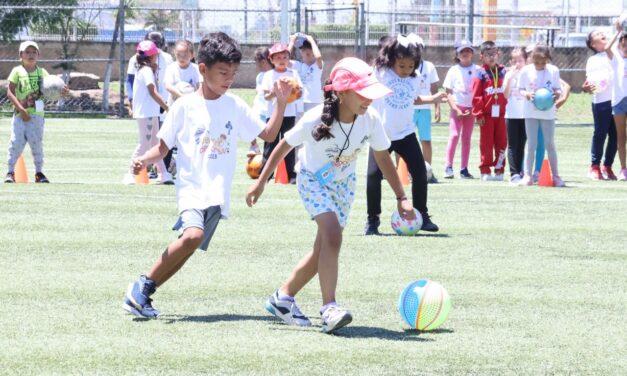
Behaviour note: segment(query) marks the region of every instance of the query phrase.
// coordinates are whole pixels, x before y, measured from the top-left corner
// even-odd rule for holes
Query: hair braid
[[[321,123],[314,127],[312,134],[313,138],[317,141],[332,138],[335,136],[331,133],[331,130],[333,123],[338,117],[338,104],[339,100],[332,89],[328,91],[325,91],[324,96],[325,97],[321,119]],[[325,82],[325,86],[332,83],[330,79]]]

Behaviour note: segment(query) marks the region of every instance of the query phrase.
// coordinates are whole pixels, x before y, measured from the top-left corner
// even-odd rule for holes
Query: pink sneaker
[[[565,184],[563,180],[558,176],[554,176],[553,178],[553,182],[555,187],[565,187]]]
[[[625,169],[621,169],[620,173],[619,174],[618,180],[621,181],[627,181],[627,168]]]

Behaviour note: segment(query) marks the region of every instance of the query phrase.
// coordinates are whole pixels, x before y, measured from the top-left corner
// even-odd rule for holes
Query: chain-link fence
[[[40,46],[40,64],[51,73],[61,75],[68,84],[72,96],[46,104],[46,111],[118,115],[126,113],[120,98],[124,96],[127,60],[134,54],[136,44],[151,30],[160,30],[171,45],[178,39],[187,39],[196,43],[208,32],[224,31],[239,41],[244,51],[245,63],[250,63],[255,48],[260,45],[266,46],[281,40],[281,0],[245,0],[228,2],[215,0],[20,0],[0,1],[0,36],[4,42],[0,46],[0,77],[6,78],[13,67],[19,65],[18,47],[22,40],[35,40]],[[575,86],[580,81],[588,53],[585,47],[585,34],[594,28],[608,28],[612,20],[622,10],[611,4],[604,4],[603,10],[591,0],[578,0],[585,5],[575,13],[560,8],[561,0],[531,0],[523,7],[518,5],[518,0],[509,0],[496,6],[495,0],[388,0],[384,1],[326,0],[291,0],[288,10],[289,33],[302,31],[315,36],[327,61],[327,68],[346,53],[370,59],[375,55],[380,37],[401,32],[417,32],[427,43],[426,57],[442,69],[451,65],[451,46],[460,39],[470,39],[477,45],[484,40],[494,40],[506,52],[508,47],[528,44],[543,40],[555,47],[555,62],[563,71],[575,74]],[[235,86],[250,87],[254,85],[254,64],[244,64]],[[0,112],[12,112],[12,106],[6,96],[7,80],[0,80]]]

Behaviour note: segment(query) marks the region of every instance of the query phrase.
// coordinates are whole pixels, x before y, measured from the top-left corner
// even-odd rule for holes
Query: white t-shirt
[[[171,55],[159,49],[159,55],[157,61],[158,68],[157,71],[158,73],[156,82],[158,91],[163,98],[167,98],[168,94],[164,84],[165,72],[166,68],[174,61]],[[136,60],[136,55],[133,55],[129,60],[127,70],[127,74],[132,75],[137,75]]]
[[[467,67],[464,67],[459,64],[450,67],[444,79],[443,86],[444,88],[452,90],[453,96],[458,106],[467,107],[472,107],[472,84],[471,86],[472,79],[480,68],[478,65],[472,64]]]
[[[197,89],[199,84],[201,81],[201,76],[198,67],[198,65],[194,63],[190,63],[187,68],[184,69],[179,66],[178,62],[174,62],[166,68],[164,78],[164,83],[169,85],[174,86],[180,82],[185,82],[191,85],[195,89]],[[168,92],[167,102],[170,106],[174,101],[170,92]]]
[[[522,68],[520,72],[518,84],[518,90],[533,91],[543,87],[553,91],[557,90],[561,90],[561,84],[559,70],[557,67],[551,64],[546,64],[545,69],[538,71],[532,63]],[[524,106],[524,118],[542,119],[549,120],[554,120],[556,116],[556,110],[555,106],[545,111],[538,110],[531,101],[525,99]]]
[[[323,102],[322,87],[322,69],[318,67],[318,65],[315,61],[311,66],[299,61],[291,60],[292,69],[296,70],[303,84],[303,103],[312,103],[314,104]]]
[[[215,100],[206,100],[200,95],[196,93],[184,96],[175,102],[169,111],[158,135],[169,148],[178,147],[176,190],[179,213],[187,209],[205,209],[210,206],[220,205],[222,216],[226,218],[229,213],[230,192],[236,163],[237,140],[250,142],[258,136],[266,125],[250,111],[250,107],[240,98],[228,92]]]
[[[272,91],[274,82],[278,79],[282,77],[292,77],[297,81],[302,89],[303,85],[297,72],[291,68],[287,68],[285,72],[278,72],[274,69],[269,71],[264,74],[262,84],[263,90]],[[287,104],[286,109],[284,115],[286,117],[295,117],[297,113],[297,102],[301,102],[301,109],[302,107],[302,95],[301,98],[291,103]],[[270,117],[274,109],[276,101],[276,98],[273,98],[268,104],[267,116]]]
[[[432,63],[428,61],[423,60],[419,66],[416,70],[416,74],[419,80],[419,89],[418,96],[431,96],[431,84],[437,83],[440,80],[435,67]],[[430,109],[432,105],[430,104],[423,104],[419,105],[414,105],[414,109]]]
[[[588,58],[586,65],[586,80],[596,85],[598,91],[592,94],[592,103],[601,103],[613,100],[612,99],[612,68],[606,52],[600,52]]]
[[[357,117],[354,123],[342,123],[335,121],[330,132],[336,137],[315,141],[312,134],[313,128],[320,124],[323,105],[319,105],[308,111],[304,115],[292,129],[285,134],[285,141],[292,146],[304,145],[298,151],[299,161],[302,169],[314,173],[330,162],[334,164],[335,180],[339,180],[355,172],[357,155],[362,152],[368,153],[368,144],[375,150],[387,150],[391,144],[385,132],[379,114],[370,106],[365,114]],[[343,148],[341,155],[338,160],[338,156]]]
[[[509,69],[506,74],[505,78],[510,80],[510,95],[508,99],[506,107],[505,118],[510,119],[524,119],[524,106],[526,101],[525,97],[520,94],[520,90],[518,88],[518,83],[520,76],[520,71],[515,73]],[[515,75],[512,77],[510,76]]]
[[[613,51],[613,57],[610,62],[612,69],[613,73],[612,98],[612,106],[619,104],[622,99],[627,96],[627,59],[622,57],[622,56],[618,50],[614,48]]]
[[[262,116],[267,118],[271,115],[268,112],[269,101],[266,100],[264,96],[264,90],[262,85],[264,76],[266,72],[260,72],[256,77],[256,94],[253,100],[252,112],[261,118]]]
[[[160,115],[160,106],[151,96],[148,90],[149,84],[155,85],[155,75],[151,68],[147,66],[142,66],[136,74],[133,87],[133,102],[132,106],[133,112],[133,118],[146,118],[158,116]]]
[[[375,69],[376,77],[381,83],[392,90],[392,94],[373,101],[373,105],[380,115],[386,132],[390,140],[394,141],[402,139],[408,135],[415,132],[415,126],[413,122],[413,107],[415,99],[418,95],[419,91],[419,77],[413,77],[401,78],[391,69],[387,68]]]

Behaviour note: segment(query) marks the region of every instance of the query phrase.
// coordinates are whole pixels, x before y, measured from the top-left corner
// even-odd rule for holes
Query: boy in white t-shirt
[[[290,61],[292,69],[297,71],[303,84],[303,104],[305,112],[314,107],[322,103],[322,80],[323,59],[319,48],[316,42],[312,36],[300,33],[296,33],[290,37],[288,48],[291,54],[293,50],[294,46],[298,47],[302,61],[294,60]]]
[[[274,68],[264,74],[262,85],[264,92],[264,98],[269,101],[268,108],[268,113],[272,112],[275,105],[275,98],[272,89],[274,82],[281,78],[287,78],[296,81],[298,88],[302,88],[303,85],[297,72],[288,67],[290,55],[287,45],[278,43],[272,46],[269,50],[269,57]],[[300,105],[302,106],[302,90],[299,90],[296,100],[288,104],[286,108],[283,120],[279,133],[274,140],[266,141],[264,145],[262,164],[261,171],[263,171],[268,158],[278,143],[291,128],[293,128],[298,111],[297,101],[301,101]],[[285,163],[289,182],[293,184],[296,182],[295,161],[295,153],[293,149],[285,158]]]
[[[219,32],[206,35],[201,42],[198,54],[199,69],[203,79],[201,89],[176,101],[168,113],[162,128],[158,134],[159,144],[133,161],[133,168],[135,172],[160,159],[174,146],[178,147],[178,161],[179,176],[176,182],[176,188],[179,217],[175,229],[183,231],[178,239],[172,242],[155,262],[150,271],[129,285],[123,304],[125,310],[139,317],[156,318],[160,312],[151,306],[151,295],[181,268],[197,248],[206,250],[220,219],[228,217],[231,186],[236,162],[237,141],[241,139],[249,141],[257,137],[267,140],[273,140],[278,132],[283,116],[291,85],[283,79],[274,84],[273,92],[276,98],[276,107],[267,125],[253,114],[243,99],[226,92],[233,82],[241,60],[241,51],[237,42],[224,33]]]

